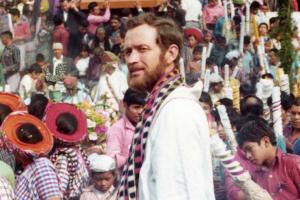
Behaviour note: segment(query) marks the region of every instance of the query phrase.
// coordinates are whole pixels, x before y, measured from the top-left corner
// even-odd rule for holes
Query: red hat
[[[47,107],[45,118],[46,125],[47,125],[50,131],[54,137],[64,142],[69,143],[74,143],[82,141],[87,135],[87,120],[85,114],[80,110],[73,105],[72,104],[62,103],[55,103],[57,104],[52,104]],[[67,113],[72,115],[76,119],[77,123],[77,128],[74,133],[70,134],[65,134],[58,131],[56,121],[59,116],[65,113]]]
[[[202,41],[203,37],[203,35],[200,29],[191,27],[186,28],[184,30],[184,34],[185,38],[187,38],[192,35],[193,36],[195,37],[198,43]]]
[[[11,93],[1,92],[0,93],[0,104],[8,105],[6,106],[10,107],[10,109],[14,111],[19,110],[25,110],[26,108],[25,104],[22,101],[20,97]]]
[[[12,150],[16,150],[32,155],[47,155],[51,150],[53,146],[53,137],[50,133],[46,125],[42,121],[35,117],[23,111],[16,111],[7,116],[2,125],[1,129],[3,133],[6,142],[9,148],[12,148]],[[42,136],[40,141],[34,144],[22,142],[17,135],[17,131],[21,125],[25,124],[30,124],[36,127]]]

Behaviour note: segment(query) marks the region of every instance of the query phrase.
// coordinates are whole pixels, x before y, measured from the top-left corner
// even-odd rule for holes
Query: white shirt
[[[58,59],[55,57],[53,57],[53,75],[56,75],[56,69],[58,65],[63,63],[63,56],[60,57],[62,58]]]
[[[199,21],[199,16],[203,15],[202,14],[202,6],[199,0],[182,0],[181,3],[181,7],[186,11],[185,20],[188,21]]]
[[[90,57],[86,57],[88,58],[83,58],[79,59],[77,63],[76,64],[76,68],[78,69],[79,73],[80,76],[84,76],[86,75],[86,71],[88,67],[89,63]]]
[[[68,17],[68,12],[63,11],[63,14],[64,22],[66,22]]]
[[[30,74],[25,74],[27,75],[24,75],[20,82],[19,88],[19,92],[20,96],[23,100],[27,98],[28,97],[30,97],[30,94],[33,90],[36,82],[35,80],[31,78]]]
[[[199,97],[201,92],[196,92],[195,88],[203,86],[196,84],[194,88],[179,87],[170,94],[165,101],[158,112],[158,116],[154,119],[150,128],[145,153],[145,158],[140,172],[139,185],[139,200],[164,200],[168,199],[175,200],[215,200],[214,193],[209,131],[206,115],[198,102]]]

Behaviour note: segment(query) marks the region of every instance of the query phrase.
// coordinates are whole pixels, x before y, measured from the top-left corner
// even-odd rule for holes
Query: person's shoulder
[[[288,165],[299,165],[300,168],[300,156],[299,156],[295,154],[286,153],[282,153],[282,156],[281,157],[283,162]]]

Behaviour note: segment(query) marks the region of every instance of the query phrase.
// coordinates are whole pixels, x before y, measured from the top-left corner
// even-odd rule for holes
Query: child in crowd
[[[116,180],[116,164],[114,160],[110,157],[106,155],[101,155],[94,153],[89,156],[88,159],[89,160],[91,169],[92,185],[86,189],[85,189],[80,198],[80,200],[112,200],[116,199],[117,191],[114,186],[114,184]]]

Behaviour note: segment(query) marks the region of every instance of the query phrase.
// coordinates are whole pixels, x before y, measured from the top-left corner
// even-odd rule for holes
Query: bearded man
[[[161,200],[169,199],[184,200],[202,199],[209,200],[214,198],[209,131],[207,120],[204,112],[198,102],[203,87],[199,81],[194,87],[188,87],[183,84],[178,68],[183,39],[180,31],[174,21],[149,14],[143,14],[129,20],[127,26],[128,30],[125,37],[124,52],[129,71],[129,86],[139,90],[146,91],[150,93],[140,121],[137,125],[131,148],[131,154],[124,168],[118,195],[120,199]]]

